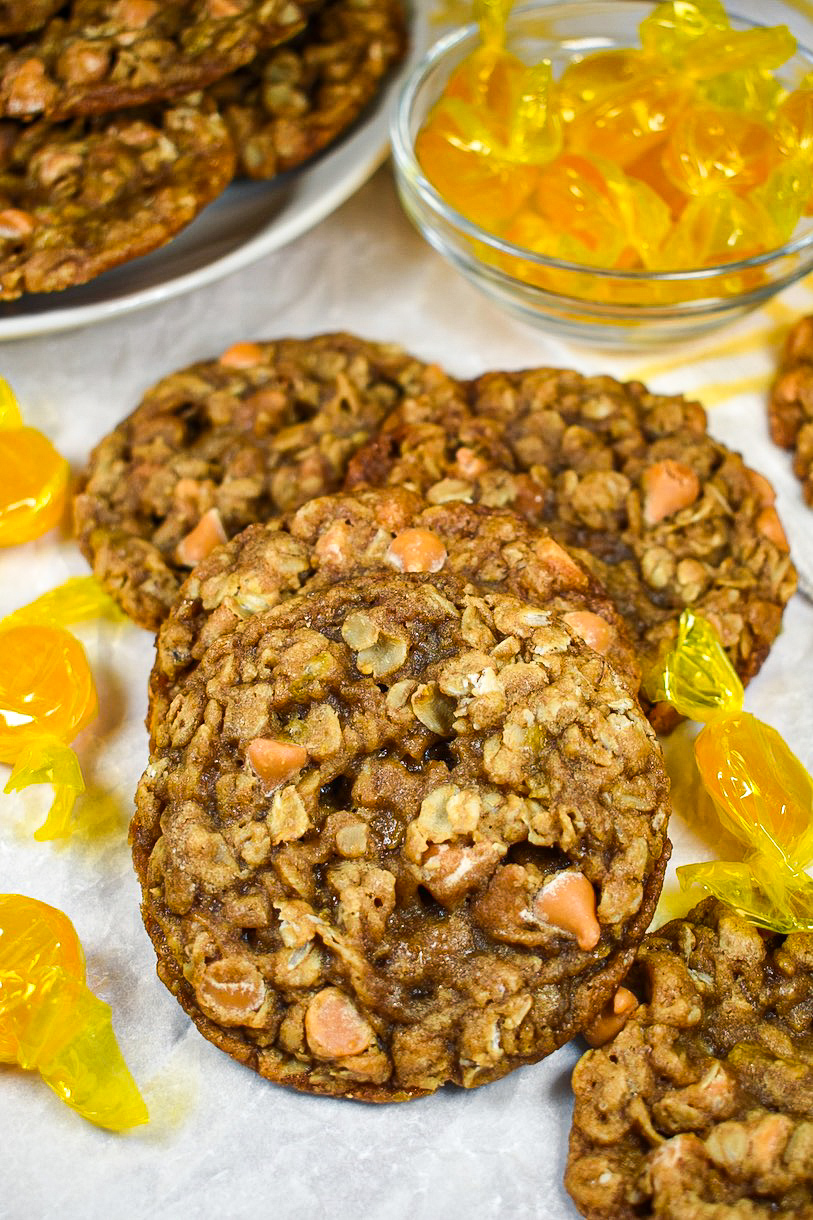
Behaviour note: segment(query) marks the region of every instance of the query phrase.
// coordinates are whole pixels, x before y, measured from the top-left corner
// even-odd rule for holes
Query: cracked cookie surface
[[[789,333],[782,356],[778,375],[772,388],[769,405],[769,420],[772,439],[780,446],[794,451],[793,470],[801,483],[806,502],[813,508],[813,315],[799,320]]]
[[[155,664],[151,678],[150,724],[160,723],[177,688],[213,640],[248,618],[301,591],[309,591],[370,570],[444,572],[471,580],[483,592],[506,592],[562,615],[571,630],[607,658],[635,693],[640,681],[634,652],[621,618],[592,575],[542,529],[530,526],[514,513],[456,502],[430,507],[416,494],[397,487],[316,498],[286,519],[249,527],[198,565],[183,585],[157,636]]]
[[[604,1046],[583,1056],[573,1074],[575,1102],[566,1185],[582,1214],[592,1220],[640,1220],[654,1216],[688,1220],[756,1220],[781,1217],[807,1220],[813,1213],[813,934],[800,932],[785,936],[760,931],[722,903],[708,898],[683,919],[674,921],[646,937],[626,984],[641,1001],[620,1033]]]
[[[159,115],[138,111],[57,125],[41,121],[28,126],[0,121],[0,299],[16,299],[24,293],[54,292],[84,283],[110,269],[165,244],[227,186],[233,175],[235,160],[232,141],[220,116],[180,105]]]
[[[349,335],[335,334],[310,338],[236,344],[220,357],[169,375],[147,392],[138,408],[94,449],[75,506],[78,540],[98,579],[140,625],[156,629],[167,614],[184,576],[213,546],[248,525],[294,509],[307,500],[339,489],[351,455],[370,437],[384,417],[406,398],[433,397],[442,402],[456,397],[457,385],[439,369],[416,360],[397,345],[367,342]]]
[[[139,788],[130,838],[160,975],[207,1038],[269,1079],[309,1091],[382,1101],[416,1097],[452,1081],[472,1088],[546,1055],[583,1027],[614,992],[652,915],[667,856],[667,784],[657,740],[633,698],[602,657],[577,640],[558,617],[509,595],[479,593],[452,576],[403,573],[355,580],[299,596],[247,620],[209,646],[156,730],[156,747]]]
[[[300,36],[269,53],[258,56],[248,67],[213,86],[210,94],[232,133],[238,156],[238,172],[253,179],[268,179],[304,163],[350,127],[378,91],[390,68],[402,58],[407,41],[403,10],[399,0],[334,0],[313,18]]]
[[[76,0],[30,39],[0,46],[0,114],[20,120],[43,116],[54,119],[99,113],[179,97],[198,89],[245,65],[261,50],[293,37],[322,0]]]
[[[489,372],[467,386],[468,401],[443,416],[428,403],[404,404],[350,464],[347,488],[388,483],[416,488],[435,504],[457,499],[516,508],[532,522],[544,524],[595,571],[630,628],[644,668],[656,660],[662,646],[674,638],[680,613],[689,604],[713,622],[744,682],[757,672],[779,630],[783,608],[795,588],[795,573],[767,479],[747,468],[740,457],[707,434],[703,407],[681,397],[652,394],[639,382],[622,383],[608,376],[587,377],[569,370],[543,368],[517,372]],[[677,722],[670,708],[652,708],[653,724],[664,730]]]

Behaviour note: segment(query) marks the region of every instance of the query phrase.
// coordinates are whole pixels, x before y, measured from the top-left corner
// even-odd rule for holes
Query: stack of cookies
[[[648,393],[642,385],[547,369],[460,381],[394,347],[340,334],[235,345],[220,357],[166,377],[95,450],[75,505],[79,539],[99,578],[133,618],[159,633],[150,689],[151,758],[139,788],[131,834],[145,917],[163,980],[207,1037],[268,1078],[310,1091],[379,1100],[415,1098],[450,1081],[473,1087],[544,1056],[610,1009],[654,912],[668,855],[668,786],[658,739],[637,698],[641,671],[673,635],[682,606],[696,604],[716,623],[744,680],[756,672],[776,633],[795,578],[768,484],[707,433],[699,405]],[[651,720],[669,727],[663,708],[648,707]]]
[[[66,289],[166,243],[238,175],[267,179],[298,166],[329,144],[357,118],[405,49],[405,25],[400,0],[137,0],[11,0],[0,7],[0,299]]]

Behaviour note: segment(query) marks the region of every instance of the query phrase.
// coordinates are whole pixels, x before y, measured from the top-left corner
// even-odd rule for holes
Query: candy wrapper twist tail
[[[37,1070],[60,1099],[91,1122],[113,1131],[123,1131],[148,1121],[148,1112],[116,1042],[110,1008],[85,985],[85,956],[73,925],[64,913],[40,901],[18,894],[0,894],[0,1063],[15,1063],[24,1069]]]
[[[682,714],[705,723],[695,742],[695,756],[702,781],[713,800],[721,825],[747,849],[743,861],[717,861],[679,867],[677,873],[682,888],[698,887],[724,901],[758,925],[784,933],[799,929],[813,930],[813,881],[805,871],[813,862],[813,779],[776,730],[743,710],[743,688],[710,622],[686,609],[681,617],[677,642],[658,667],[645,680],[646,694],[654,701],[667,701]]]
[[[4,662],[0,674],[0,760],[14,767],[4,790],[8,793],[41,784],[52,784],[55,796],[45,821],[34,835],[39,841],[65,837],[71,833],[71,815],[77,795],[85,789],[79,762],[69,743],[96,717],[98,704],[94,681],[83,647],[65,625],[95,617],[121,617],[111,600],[92,577],[71,579],[0,621],[0,646]]]

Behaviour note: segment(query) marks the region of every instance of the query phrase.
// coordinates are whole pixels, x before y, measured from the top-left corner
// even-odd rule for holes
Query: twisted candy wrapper
[[[122,1131],[149,1121],[147,1109],[117,1045],[109,1007],[86,987],[84,953],[72,923],[61,911],[37,900],[16,894],[0,894],[0,1063],[16,1063],[24,1069],[37,1070],[60,1099],[90,1121],[109,1130]]]
[[[688,609],[681,616],[677,641],[657,672],[650,675],[644,686],[652,701],[666,701],[687,717],[706,722],[695,742],[695,758],[705,786],[711,796],[722,827],[744,845],[746,853],[743,861],[717,861],[679,867],[677,873],[682,888],[699,887],[724,901],[758,925],[785,933],[801,928],[813,930],[813,881],[804,870],[813,862],[813,779],[776,730],[742,710],[744,690],[711,624]]]
[[[92,577],[71,579],[0,621],[0,648],[4,660],[0,678],[0,760],[14,765],[4,791],[8,793],[39,784],[52,784],[55,793],[45,823],[34,833],[37,840],[50,840],[69,835],[72,809],[78,794],[85,790],[79,763],[70,743],[97,714],[96,690],[83,648],[64,626],[98,616],[120,619],[122,613]]]
[[[560,151],[562,143],[559,123],[549,105],[553,76],[551,61],[547,60],[530,66],[505,49],[505,21],[513,5],[512,0],[475,0],[475,16],[479,24],[482,44],[456,71],[444,97],[435,108],[449,119],[455,132],[453,143],[505,165],[525,165],[546,164]]]
[[[43,433],[24,424],[15,396],[7,382],[0,377],[0,529],[0,546],[16,545],[39,537],[58,523],[64,512],[71,469]]]

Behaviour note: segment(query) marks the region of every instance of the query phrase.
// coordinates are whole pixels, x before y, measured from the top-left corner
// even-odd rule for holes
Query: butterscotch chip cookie
[[[41,28],[46,22],[62,5],[62,0],[0,0],[0,37],[6,37],[10,35],[24,33]]]
[[[813,1213],[813,935],[804,931],[785,936],[760,931],[723,904],[708,898],[682,920],[676,920],[644,939],[627,985],[641,1002],[612,1042],[583,1056],[572,1075],[575,1100],[566,1185],[582,1214],[592,1220],[639,1220],[654,1216],[688,1220],[754,1220],[781,1217],[809,1220]]]
[[[331,143],[354,122],[377,92],[390,68],[402,58],[406,43],[405,17],[399,0],[337,0],[315,16],[300,36],[266,55],[259,56],[246,68],[213,87],[211,94],[231,130],[238,152],[238,171],[249,178],[266,179],[298,166]]]
[[[26,40],[0,45],[0,114],[19,119],[46,116],[52,119],[99,113],[179,97],[203,87],[248,63],[261,50],[293,37],[322,0],[82,0],[74,0],[45,29]]]
[[[339,489],[350,457],[397,404],[408,397],[433,396],[444,402],[458,392],[454,382],[434,366],[425,365],[394,345],[369,343],[349,335],[340,334],[235,345],[220,357],[169,375],[148,391],[138,408],[94,449],[75,508],[79,542],[96,575],[134,620],[155,630],[169,610],[183,577],[218,544],[248,525],[294,509],[308,499]]]
[[[58,125],[0,123],[0,299],[16,299],[24,293],[54,292],[85,283],[105,271],[162,246],[190,222],[232,179],[235,161],[232,142],[220,117],[189,106],[180,106],[159,115],[134,112]]]
[[[587,377],[561,369],[536,369],[514,373],[489,373],[469,384],[469,404],[447,419],[426,403],[402,406],[351,464],[347,486],[387,483],[417,488],[433,503],[459,499],[514,507],[533,522],[545,524],[556,537],[590,564],[628,624],[644,668],[655,661],[663,645],[675,637],[680,612],[691,605],[713,622],[744,682],[757,672],[780,628],[782,611],[797,583],[785,536],[773,505],[774,493],[764,477],[747,468],[740,457],[708,435],[703,407],[681,397],[652,394],[639,382],[621,383],[608,376]],[[652,713],[659,729],[676,723],[671,709],[657,708]]]
[[[769,406],[769,416],[771,435],[775,443],[785,448],[794,450],[793,470],[802,483],[805,500],[813,507],[813,317],[809,316],[801,319],[791,330],[786,341],[777,378],[772,388]]]
[[[139,789],[131,834],[145,921],[157,951],[159,974],[207,1037],[266,1077],[303,1089],[380,1101],[416,1097],[450,1081],[475,1087],[550,1052],[583,1026],[614,991],[652,914],[666,861],[667,784],[658,743],[634,699],[606,661],[575,638],[557,616],[508,595],[481,595],[452,576],[407,574],[369,577],[296,597],[243,623],[213,643],[172,702]]]
[[[150,723],[161,723],[180,682],[216,637],[234,629],[238,623],[301,591],[311,591],[375,568],[386,574],[402,571],[451,573],[476,583],[482,592],[507,592],[561,614],[571,630],[608,659],[634,692],[640,681],[634,651],[620,616],[590,573],[542,529],[531,527],[513,512],[460,503],[429,507],[417,494],[396,487],[322,497],[307,502],[288,519],[250,526],[226,545],[219,547],[190,574],[158,633],[155,664],[151,678]]]

